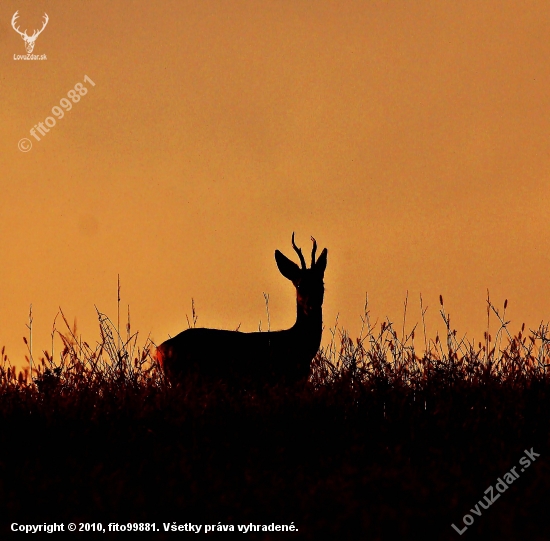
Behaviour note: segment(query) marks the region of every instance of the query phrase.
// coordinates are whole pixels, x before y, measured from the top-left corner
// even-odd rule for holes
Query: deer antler
[[[39,30],[34,30],[33,35],[30,37],[33,38],[38,37],[38,36],[44,29],[48,23],[49,19],[48,15],[45,12],[44,16],[44,20],[42,28]]]
[[[34,30],[33,35],[28,37],[26,28],[24,32],[22,32],[18,29],[20,28],[15,26],[16,22],[18,18],[18,9],[13,16],[11,23],[14,30],[21,35],[24,39],[32,41],[43,31],[49,21],[49,17],[45,12],[44,19],[42,27],[40,30]]]
[[[22,32],[18,29],[20,28],[15,26],[17,18],[18,18],[18,9],[13,16],[11,22],[13,29],[23,37],[28,37],[26,33],[26,29],[24,32]]]
[[[311,268],[313,268],[315,264],[315,258],[317,246],[316,240],[312,237],[311,238],[311,239],[313,243],[311,261]]]
[[[302,269],[306,269],[306,263],[303,255],[301,249],[296,246],[294,239],[294,233],[293,231],[292,238],[292,245],[294,249],[298,255],[302,266]]]

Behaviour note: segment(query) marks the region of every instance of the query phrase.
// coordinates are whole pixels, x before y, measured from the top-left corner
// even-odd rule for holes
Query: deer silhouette
[[[311,362],[320,347],[322,332],[322,306],[324,295],[324,274],[327,262],[327,248],[315,260],[317,244],[314,238],[311,259],[311,267],[307,268],[301,249],[296,246],[293,232],[292,245],[300,260],[301,268],[278,250],[275,251],[275,259],[279,270],[284,277],[291,281],[296,289],[297,307],[296,323],[289,329],[277,331],[242,333],[244,332],[204,328],[190,328],[162,343],[157,349],[157,358],[169,380],[175,382],[180,381],[191,375],[229,382],[247,381],[260,384],[293,384],[308,378]]]

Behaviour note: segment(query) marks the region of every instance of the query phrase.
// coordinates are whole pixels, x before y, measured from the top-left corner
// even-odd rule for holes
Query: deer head
[[[317,246],[315,238],[311,237],[313,244],[311,258],[311,267],[308,269],[303,255],[301,249],[296,246],[293,232],[292,237],[292,245],[298,256],[301,264],[301,268],[295,263],[282,254],[279,250],[276,250],[275,255],[276,262],[281,274],[291,281],[296,288],[297,296],[298,317],[303,316],[308,317],[314,315],[315,311],[320,311],[323,302],[324,292],[324,287],[323,278],[327,263],[327,248],[323,250],[316,262],[315,258]]]
[[[44,21],[41,30],[34,30],[32,36],[27,36],[26,30],[23,32],[20,31],[18,27],[15,26],[18,15],[18,11],[16,11],[12,18],[11,24],[15,31],[21,36],[25,43],[25,47],[28,54],[32,53],[37,38],[46,26],[49,20],[48,16],[45,12],[44,17]]]

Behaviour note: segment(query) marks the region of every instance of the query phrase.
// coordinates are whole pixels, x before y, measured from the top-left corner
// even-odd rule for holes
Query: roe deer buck
[[[297,303],[297,321],[290,329],[272,332],[259,332],[245,333],[234,331],[203,328],[190,328],[161,344],[157,350],[157,357],[168,378],[174,381],[181,380],[190,374],[217,380],[258,383],[262,384],[284,382],[291,384],[308,378],[310,365],[320,346],[322,331],[322,306],[324,294],[323,278],[327,262],[327,249],[315,260],[317,245],[314,237],[311,258],[311,268],[307,268],[301,249],[296,246],[292,233],[292,246],[300,258],[301,268],[276,249],[275,259],[281,274],[292,282],[296,289]]]

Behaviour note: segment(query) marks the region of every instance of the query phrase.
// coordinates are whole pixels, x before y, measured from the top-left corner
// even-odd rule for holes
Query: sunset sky
[[[130,306],[133,329],[159,343],[186,328],[193,297],[201,326],[253,331],[267,326],[263,292],[268,294],[272,330],[291,326],[295,316],[295,291],[275,266],[275,248],[294,258],[290,234],[309,255],[312,235],[328,250],[324,320],[327,329],[336,319],[355,337],[368,291],[372,322],[389,318],[401,330],[404,302],[408,291],[407,329],[420,321],[419,294],[423,295],[429,337],[443,328],[438,310],[440,293],[458,333],[478,342],[486,328],[486,293],[500,307],[507,298],[512,331],[550,319],[550,3],[546,1],[290,1],[33,1],[7,1],[0,4],[0,183],[0,340],[12,362],[23,367],[29,308],[32,302],[34,354],[50,348],[51,326],[60,306],[90,344],[99,339],[95,307],[117,320],[117,274],[121,277],[122,313]],[[78,82],[88,90],[38,142],[29,131],[48,117]],[[33,53],[47,60],[14,60],[25,53],[25,44],[10,24],[17,9],[20,31],[40,29],[45,12],[50,20],[36,41]],[[29,138],[33,149],[22,153],[17,142]]]

